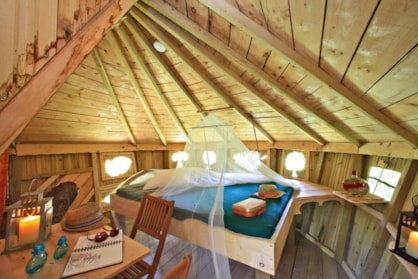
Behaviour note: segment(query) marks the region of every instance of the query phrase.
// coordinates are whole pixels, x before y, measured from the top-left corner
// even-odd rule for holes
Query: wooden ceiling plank
[[[372,14],[377,4],[378,0],[371,0],[367,1],[361,0],[352,0],[348,1],[342,0],[335,0],[327,2],[327,11],[324,28],[324,33],[321,54],[320,67],[322,68],[337,80],[341,81],[356,49],[363,33],[358,30],[365,30]]]
[[[68,41],[72,39],[78,32],[81,29],[82,25],[81,19],[79,11],[80,11],[80,1],[76,1],[58,0],[58,15],[57,38],[58,38],[57,45],[57,51],[64,47]]]
[[[109,33],[108,37],[109,37],[112,47],[118,58],[118,59],[122,64],[125,69],[129,79],[132,84],[133,88],[143,107],[154,128],[163,144],[167,146],[167,142],[161,129],[156,118],[155,117],[145,96],[131,67],[130,66],[117,41],[112,33]],[[137,51],[133,45],[132,40],[128,39],[126,34],[118,25],[114,30],[132,55],[134,59],[138,59],[136,56]]]
[[[366,91],[391,69],[395,65],[414,47],[418,44],[418,30],[416,27],[418,24],[418,1],[411,1],[386,0],[380,1],[371,21],[358,47],[359,50],[355,54],[344,78],[343,83],[350,88],[359,88],[362,92]]]
[[[195,22],[207,31],[209,30],[209,22],[208,18],[209,16],[208,8],[205,6],[201,4],[199,0],[188,0],[186,5],[187,9],[187,17],[191,20]]]
[[[362,97],[369,102],[373,102],[380,110],[394,105],[418,92],[418,84],[417,80],[418,74],[417,70],[418,68],[418,44],[409,53],[405,58],[401,61],[377,83]]]
[[[16,17],[15,19],[16,23],[14,33],[16,37],[15,41],[14,50],[17,55],[14,55],[15,75],[16,82],[18,87],[22,86],[27,83],[28,79],[35,73],[35,56],[34,58],[35,53],[36,37],[39,30],[36,30],[36,23],[35,12],[37,5],[36,1],[15,1],[19,3],[16,6]]]
[[[275,90],[282,93],[300,106],[304,108],[326,123],[330,127],[344,137],[349,141],[357,146],[361,145],[358,139],[357,139],[348,131],[334,125],[324,113],[319,113],[310,107],[303,99],[298,97],[291,91],[278,82],[273,78],[241,57],[239,54],[222,44],[213,37],[209,37],[206,32],[201,32],[201,30],[190,25],[186,25],[184,17],[180,16],[176,17],[176,13],[170,10],[165,10],[166,16],[175,22],[179,23],[180,26],[187,26],[187,31],[189,32],[224,55],[225,57],[229,57],[255,75],[267,82]],[[158,14],[151,11],[146,11],[138,4],[135,6],[142,11],[147,13],[148,16],[158,18],[158,22],[164,22],[165,28],[172,27],[177,30],[171,34],[182,33],[183,30],[170,24],[166,19]],[[164,6],[160,8],[166,8]]]
[[[0,10],[0,26],[3,26],[0,29],[0,38],[2,38],[2,42],[0,45],[0,52],[2,55],[2,64],[0,68],[0,112],[3,107],[7,105],[8,99],[12,97],[15,93],[17,89],[13,82],[14,52],[15,37],[14,34],[15,27],[17,23],[14,19],[15,15],[9,11],[15,11],[18,1],[12,0],[2,1],[2,7]]]
[[[270,84],[273,88],[279,92],[283,92],[286,96],[307,110],[326,123],[326,124],[348,140],[357,146],[361,145],[359,141],[349,132],[335,126],[324,113],[321,114],[310,108],[306,102],[301,98],[292,93],[290,90],[279,83],[273,78],[251,64],[242,59],[238,53],[215,41],[216,39],[212,38],[208,38],[206,33],[198,33],[200,30],[194,30],[190,25],[188,31],[192,33],[209,45],[210,45],[227,57],[233,58],[236,62],[245,66],[252,73]],[[164,28],[170,29],[173,35],[184,33],[183,30],[172,24],[163,17],[158,14],[152,13],[152,11],[148,11],[147,15],[154,18],[157,21],[164,24]],[[147,12],[138,4],[136,6],[139,10]],[[315,138],[321,142],[325,142],[321,139],[316,136]],[[188,42],[193,43],[193,41],[189,38]],[[173,11],[169,15],[174,16]],[[277,110],[277,105],[273,107]],[[176,18],[177,20],[181,20],[181,18]],[[226,68],[224,64],[222,68]],[[312,132],[308,133],[312,136]],[[313,131],[311,130],[306,130],[306,131]]]
[[[184,34],[179,34],[185,43],[186,42],[198,52],[211,60],[219,69],[239,83],[240,86],[244,87],[247,91],[251,93],[260,100],[272,109],[290,122],[297,128],[301,130],[319,144],[323,145],[326,143],[324,139],[318,135],[318,134],[303,123],[297,120],[288,114],[285,110],[281,108],[275,103],[265,96],[266,95],[259,91],[248,82],[243,79],[238,73],[232,70],[225,63],[225,61],[221,61],[218,57],[213,56],[207,49],[199,47],[199,45],[196,41],[188,39]]]
[[[176,8],[178,11],[184,13],[182,14],[186,14],[186,9],[187,9],[186,5],[186,1],[170,0],[165,0],[166,3]]]
[[[305,56],[311,61],[319,64],[320,50],[321,46],[324,17],[326,2],[325,0],[319,1],[291,1],[289,2],[293,34],[295,51]],[[306,42],[310,42],[307,45]]]
[[[271,54],[271,49],[262,42],[256,39],[252,38],[248,51],[246,55],[246,59],[255,65],[260,68],[263,68],[268,60],[268,59]]]
[[[127,18],[125,21],[126,25],[134,35],[139,37],[143,46],[152,54],[153,58],[157,60],[160,66],[164,69],[167,74],[182,92],[184,92],[197,111],[201,111],[202,107],[199,101],[191,92],[179,79],[174,73],[164,60],[160,54],[152,47],[148,39],[146,38],[144,33],[136,26],[131,18]]]
[[[37,19],[36,26],[35,26],[38,37],[35,47],[35,50],[39,50],[35,54],[34,60],[35,66],[35,71],[38,71],[48,61],[56,54],[57,49],[55,44],[57,31],[57,18],[54,16],[58,8],[58,0],[40,0],[40,5],[36,7],[36,12],[35,18]],[[48,9],[43,8],[48,6]]]
[[[155,79],[149,68],[147,66],[145,62],[143,56],[142,58],[138,52],[139,51],[134,51],[133,54],[137,53],[137,55],[134,55],[135,60],[137,64],[141,67],[145,74],[145,77],[149,82],[153,90],[153,91],[158,97],[160,101],[166,110],[169,114],[171,118],[179,129],[183,134],[185,137],[188,134],[185,128],[178,117],[168,101],[157,84]],[[139,41],[136,43],[140,43]]]
[[[234,50],[241,55],[245,57],[249,51],[249,47],[251,43],[251,37],[238,28],[232,25],[230,27],[230,34],[229,47]]]
[[[315,64],[307,60],[301,55],[285,44],[281,42],[275,37],[271,35],[268,31],[255,23],[248,20],[242,13],[232,6],[219,0],[201,0],[201,3],[208,7],[210,9],[223,16],[233,24],[246,31],[245,32],[269,45],[273,49],[285,55],[295,63],[303,68],[304,70],[313,75],[321,81],[332,88],[353,105],[355,106],[365,114],[386,127],[393,132],[412,144],[416,147],[418,146],[418,138],[411,132],[399,125],[390,118],[372,106],[367,102],[358,98],[356,94],[331,76]],[[144,0],[143,2],[150,6],[155,6],[148,0]]]
[[[281,40],[289,45],[293,45],[293,40],[289,6],[288,1],[278,1],[264,0],[260,0],[261,6],[265,15],[267,19],[267,27],[270,32],[276,36]]]
[[[245,119],[252,125],[254,125],[259,132],[270,142],[273,144],[274,140],[268,132],[262,127],[258,123],[254,122],[247,112],[246,112],[223,92],[213,81],[208,78],[205,74],[198,70],[198,66],[195,61],[191,61],[188,57],[185,56],[181,50],[167,39],[165,35],[155,26],[150,25],[151,23],[145,19],[143,14],[138,10],[133,10],[131,13],[132,16],[146,28],[156,37],[179,55],[184,63],[188,66],[189,70],[196,74],[204,83],[221,97],[228,105],[232,106],[237,113]]]
[[[107,87],[110,96],[112,100],[114,105],[118,111],[118,115],[121,121],[125,127],[128,133],[130,140],[132,144],[136,145],[136,140],[133,132],[128,122],[115,92],[108,76],[105,69],[98,52],[95,47],[92,52],[93,57],[96,63],[101,75],[106,87]],[[109,33],[109,36],[112,36],[112,33]]]
[[[65,81],[78,66],[85,57],[104,36],[109,30],[113,26],[114,22],[119,20],[130,8],[135,1],[133,0],[121,0],[109,2],[98,15],[94,18],[63,47],[58,55],[56,55],[41,69],[32,78],[9,103],[2,111],[0,115],[0,154],[7,149],[16,137],[21,133],[24,128],[55,92]],[[15,115],[17,111],[24,111],[24,114]]]
[[[261,26],[265,27],[267,25],[265,16],[262,8],[260,4],[259,0],[235,0],[238,9],[243,13],[250,18],[255,22]]]
[[[218,38],[226,44],[230,43],[229,42],[230,32],[230,23],[227,21],[222,17],[213,12],[209,11],[209,21],[210,23],[209,28],[209,32]]]

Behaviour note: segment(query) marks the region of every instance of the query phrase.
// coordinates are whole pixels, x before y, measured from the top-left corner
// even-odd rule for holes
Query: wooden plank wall
[[[402,185],[406,174],[411,164],[411,160],[407,159],[394,158],[379,156],[370,156],[354,154],[326,153],[319,154],[313,151],[311,154],[311,181],[317,182],[336,190],[342,190],[342,180],[346,178],[351,174],[351,170],[357,170],[361,177],[367,177],[370,166],[377,166],[380,160],[384,160],[388,162],[387,168],[393,170],[401,172],[402,175],[398,185]],[[385,220],[379,219],[379,216],[383,217],[387,210],[390,210],[390,205],[383,205],[369,206],[376,212],[380,213],[372,214],[355,206],[352,227],[346,240],[348,245],[343,260],[354,275],[358,277],[363,273],[371,250],[376,241],[385,230]],[[336,251],[338,245],[337,241],[341,223],[346,221],[347,217],[343,216],[344,210],[343,206],[336,202],[328,202],[321,206],[309,204],[305,206],[303,213],[303,219],[300,221],[302,233],[306,232],[315,241],[332,254]],[[398,260],[387,260],[385,265],[379,268],[387,270],[387,274],[405,274],[405,270]],[[413,193],[408,194],[409,198],[404,202],[407,210],[411,210],[410,203],[410,199],[414,193],[418,193],[418,185],[417,178],[411,188]],[[391,259],[389,249],[385,249],[384,256]],[[408,277],[394,277],[392,278],[406,278]],[[394,241],[391,238],[387,242]],[[396,191],[394,195],[396,198]]]
[[[104,180],[101,174],[100,161],[100,157],[90,153],[82,153],[78,154],[60,154],[44,155],[22,156],[10,156],[10,165],[9,170],[10,184],[7,204],[11,204],[20,199],[20,194],[28,191],[33,179],[38,179],[32,187],[32,191],[39,189],[46,192],[51,188],[61,182],[68,181],[74,181],[80,188],[78,200],[83,201],[94,200],[99,201],[126,178]],[[135,172],[143,169],[158,168],[165,168],[174,167],[174,165],[169,166],[167,156],[168,152],[158,151],[142,151],[135,154],[137,168]],[[99,196],[93,197],[94,191]]]
[[[0,53],[2,53],[2,67],[0,67],[0,110],[6,105],[42,66],[55,56],[55,54],[89,22],[91,18],[99,12],[110,0],[87,1],[73,0],[42,0],[36,1],[14,0],[6,0],[0,2],[0,25],[8,28],[1,28],[0,33],[0,37],[3,41],[0,45]]]
[[[49,188],[54,186],[66,179],[71,180],[77,180],[79,175],[83,173],[93,173],[91,154],[56,154],[54,155],[24,156],[10,156],[9,177],[8,205],[20,199],[20,194],[24,192],[28,192],[33,179],[37,179],[30,190],[34,191],[42,187],[42,191],[48,192]],[[85,184],[85,180],[81,179],[81,186]]]
[[[63,154],[31,156],[19,156],[11,155],[9,170],[10,182],[9,201],[12,199],[16,200],[22,191],[27,191],[33,178],[38,178],[38,185],[53,185],[63,180],[63,178],[77,181],[81,186],[90,185],[81,190],[77,202],[81,203],[91,200],[99,201],[125,179],[102,180],[99,158],[96,153],[83,153],[81,154]],[[336,190],[341,190],[341,181],[349,175],[353,169],[357,169],[362,176],[366,176],[368,168],[383,159],[389,161],[388,168],[396,170],[405,174],[411,164],[411,160],[407,159],[392,158],[347,154],[310,152],[309,180],[322,184]],[[344,221],[344,208],[339,203],[330,201],[321,206],[314,203],[305,205],[302,210],[303,214],[295,219],[297,228],[332,256],[339,247],[337,241],[341,226]],[[351,271],[358,277],[362,273],[374,241],[385,230],[380,219],[363,210],[356,208],[354,212],[352,229],[346,240],[348,245],[343,260]],[[137,170],[155,168],[171,168],[176,166],[170,158],[173,151],[135,151]],[[387,269],[388,274],[402,274],[406,271],[386,250],[384,254],[384,265],[379,267],[381,272]],[[280,170],[282,166],[282,150],[270,150],[266,151],[269,156],[268,162],[276,170]],[[404,209],[411,209],[410,200],[413,194],[418,194],[418,179],[415,179],[410,192],[404,203]],[[384,215],[387,206],[377,206],[372,209],[380,212],[380,216]],[[402,184],[403,176],[399,184]]]

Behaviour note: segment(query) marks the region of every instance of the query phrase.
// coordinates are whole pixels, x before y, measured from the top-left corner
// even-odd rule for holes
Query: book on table
[[[123,261],[123,233],[121,229],[117,236],[111,237],[107,237],[107,239],[98,243],[89,239],[94,239],[94,235],[87,236],[80,236],[72,252],[61,277],[64,278],[108,266],[120,263]]]

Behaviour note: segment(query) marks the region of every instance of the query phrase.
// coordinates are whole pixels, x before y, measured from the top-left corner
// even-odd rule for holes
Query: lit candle
[[[409,239],[406,246],[406,253],[415,258],[418,259],[418,232],[416,231],[412,231],[409,236]]]
[[[40,222],[40,218],[39,214],[34,216],[29,216],[25,218],[22,219],[19,224],[19,241],[20,245],[28,244],[29,243],[33,243],[37,241],[39,237]]]

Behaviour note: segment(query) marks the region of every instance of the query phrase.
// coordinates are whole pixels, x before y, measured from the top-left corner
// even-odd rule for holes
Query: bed
[[[276,184],[278,189],[286,193],[279,199],[266,200],[266,214],[251,218],[242,217],[232,213],[231,204],[249,196],[257,191],[259,183],[241,183],[225,187],[225,200],[224,204],[225,216],[225,237],[227,256],[232,259],[252,267],[261,272],[259,277],[267,277],[274,274],[280,258],[292,221],[293,213],[292,204],[294,189]],[[176,206],[169,233],[175,236],[207,249],[210,247],[205,209],[197,209],[194,219],[185,217],[185,212],[189,211],[188,206],[195,206],[191,203],[187,203],[187,200],[191,200],[202,191],[213,191],[213,188],[195,188],[181,194],[166,196],[167,199],[174,199]],[[158,174],[161,175],[162,170],[150,170],[141,172],[131,177],[116,188],[110,196],[110,202],[115,221],[127,232],[136,215],[143,193],[153,191],[153,189],[144,189],[144,185]],[[258,224],[268,222],[267,229],[259,230]],[[191,236],[188,232],[192,229],[194,233]],[[158,180],[155,184],[163,183]],[[204,212],[200,217],[199,212]],[[241,230],[246,227],[247,231]]]
[[[308,202],[319,195],[322,201],[335,198],[331,189],[322,186],[310,188],[309,195],[300,195],[300,191],[296,191],[292,188],[276,184],[279,190],[284,191],[285,195],[278,199],[267,200],[267,214],[251,218],[234,215],[229,208],[231,204],[247,197],[256,192],[260,183],[244,183],[234,184],[224,188],[225,194],[224,208],[225,214],[225,240],[227,257],[256,269],[256,278],[269,278],[274,275],[280,260],[287,237],[292,224],[294,214],[298,212],[299,208],[303,203]],[[160,170],[150,170],[140,172],[119,185],[110,195],[110,204],[115,221],[126,231],[131,224],[136,215],[142,194],[146,192],[152,192],[152,189],[144,189],[144,185],[162,171]],[[204,216],[189,218],[181,217],[183,211],[187,211],[187,205],[184,201],[191,198],[185,194],[193,196],[194,191],[208,191],[208,189],[194,189],[190,192],[165,197],[176,200],[175,210],[170,227],[169,233],[177,237],[204,248],[210,249],[208,226]],[[233,226],[242,222],[243,227],[259,227],[250,222],[263,222],[263,218],[271,219],[277,217],[267,232],[243,231],[239,228]],[[298,182],[298,187],[306,190],[309,185]],[[295,201],[299,195],[302,200]],[[232,217],[233,221],[229,223],[228,219]],[[243,187],[246,191],[240,191]],[[192,229],[193,235],[189,233]]]

